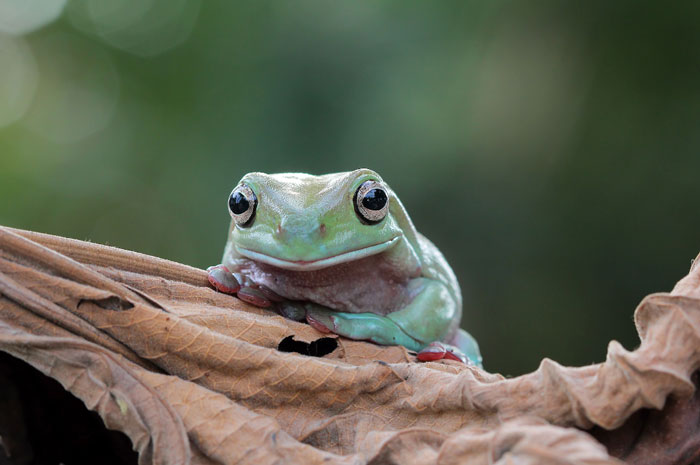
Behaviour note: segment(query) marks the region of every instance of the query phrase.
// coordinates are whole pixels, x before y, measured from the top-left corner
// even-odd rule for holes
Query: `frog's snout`
[[[326,224],[316,221],[311,221],[307,218],[288,218],[278,223],[275,232],[277,239],[283,242],[288,242],[298,240],[305,242],[314,242],[326,235],[327,229]]]

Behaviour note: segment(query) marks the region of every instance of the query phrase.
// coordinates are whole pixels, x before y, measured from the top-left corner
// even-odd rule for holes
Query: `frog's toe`
[[[306,310],[303,305],[296,302],[286,301],[277,303],[275,307],[279,314],[288,319],[301,322],[305,320],[306,316]]]
[[[285,299],[281,296],[266,286],[262,285],[259,285],[258,288],[261,293],[270,301],[279,303],[284,301]]]
[[[217,291],[228,294],[236,294],[241,287],[238,281],[226,266],[222,265],[217,265],[208,268],[208,281]]]
[[[465,364],[473,364],[460,350],[453,346],[437,341],[431,343],[422,350],[418,352],[417,357],[420,361],[432,361],[444,359],[447,359],[459,361]]]
[[[331,333],[334,331],[330,328],[334,327],[332,319],[325,315],[319,314],[313,314],[309,311],[307,311],[305,316],[307,323],[315,329],[323,333]]]
[[[443,344],[437,342],[433,342],[418,352],[417,357],[420,361],[429,361],[440,360],[445,357],[446,349]]]
[[[239,299],[251,304],[255,306],[264,308],[269,307],[272,303],[266,296],[264,293],[257,289],[250,287],[242,287],[238,290],[237,295]]]

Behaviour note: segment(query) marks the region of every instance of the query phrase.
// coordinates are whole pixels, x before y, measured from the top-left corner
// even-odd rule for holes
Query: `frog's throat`
[[[331,256],[315,260],[306,261],[302,260],[286,260],[248,249],[237,246],[236,248],[239,253],[249,259],[274,266],[283,269],[299,271],[311,271],[329,267],[343,263],[353,261],[383,252],[397,243],[400,237],[398,236],[385,242]]]

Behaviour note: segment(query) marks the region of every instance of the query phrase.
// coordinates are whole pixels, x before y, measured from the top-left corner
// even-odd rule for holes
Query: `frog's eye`
[[[388,210],[388,195],[385,187],[380,183],[376,181],[365,181],[358,189],[354,197],[354,203],[356,212],[362,221],[366,223],[373,224],[377,223],[383,219],[386,215]]]
[[[232,217],[238,226],[245,227],[251,225],[253,220],[257,205],[257,198],[251,188],[244,184],[241,184],[232,191],[228,200],[229,211]]]

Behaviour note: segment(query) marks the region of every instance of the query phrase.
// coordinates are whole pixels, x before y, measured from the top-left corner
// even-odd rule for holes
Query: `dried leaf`
[[[627,351],[613,340],[604,363],[578,368],[565,368],[546,358],[536,372],[510,379],[451,361],[420,364],[402,347],[386,347],[338,338],[335,350],[321,358],[277,349],[303,351],[328,335],[209,289],[205,271],[148,256],[90,243],[0,227],[0,349],[26,362],[57,381],[101,416],[106,426],[126,433],[143,463],[404,463],[579,463],[584,464],[619,463],[610,454],[640,463],[654,451],[663,463],[682,463],[698,446],[698,401],[692,397],[696,383],[691,377],[700,365],[700,267],[696,268],[669,294],[649,295],[638,308],[634,317],[642,342],[636,351]],[[661,454],[665,443],[624,433],[638,430],[650,421],[675,439],[674,454]],[[640,419],[640,412],[664,408],[663,412]],[[624,438],[625,450],[615,448],[613,438]],[[696,406],[694,417],[685,406]]]

